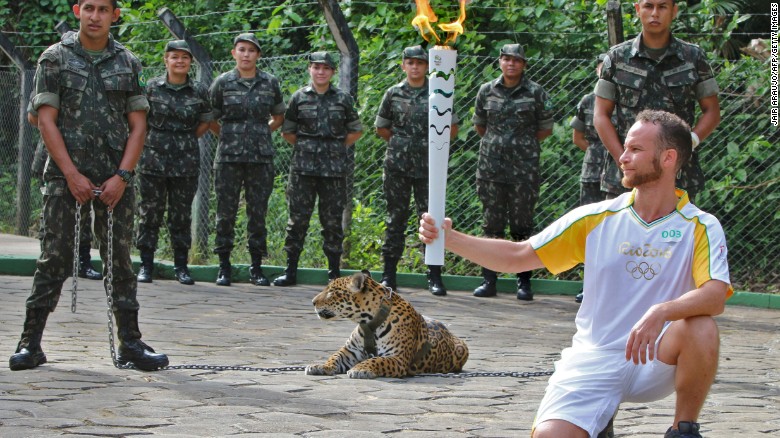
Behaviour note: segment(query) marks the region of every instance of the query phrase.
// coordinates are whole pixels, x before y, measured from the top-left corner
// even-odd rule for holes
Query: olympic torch
[[[429,141],[428,149],[429,165],[428,211],[438,226],[442,226],[445,216],[446,189],[453,108],[457,51],[449,46],[463,30],[462,24],[465,19],[465,0],[460,0],[460,15],[457,21],[446,24],[439,24],[438,27],[449,34],[443,45],[435,45],[429,52],[429,96],[428,111]],[[438,21],[427,0],[416,0],[418,14],[411,23],[417,28],[424,39],[429,42],[434,38],[437,43],[441,40],[429,23]],[[425,264],[430,265],[444,265],[444,234],[440,233],[440,238],[427,245],[425,253]]]

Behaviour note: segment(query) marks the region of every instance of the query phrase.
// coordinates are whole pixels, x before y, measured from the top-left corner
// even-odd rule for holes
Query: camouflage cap
[[[428,53],[419,45],[416,46],[406,47],[403,51],[402,59],[418,59],[423,61],[428,62]]]
[[[309,57],[309,63],[316,63],[325,64],[335,70],[336,69],[336,65],[332,57],[328,52],[321,51],[312,53]]]
[[[508,56],[520,59],[524,61],[526,60],[524,51],[523,47],[519,44],[505,44],[501,49],[499,57],[504,56]]]
[[[234,38],[233,43],[234,47],[239,42],[248,42],[256,46],[256,47],[261,52],[261,47],[257,38],[253,33],[241,33]]]
[[[186,41],[182,40],[172,40],[167,43],[165,47],[165,51],[166,53],[171,51],[178,50],[186,52],[191,55],[192,55],[191,49]]]

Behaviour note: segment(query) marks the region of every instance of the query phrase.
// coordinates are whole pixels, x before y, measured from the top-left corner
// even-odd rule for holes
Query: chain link
[[[77,307],[77,299],[78,277],[79,254],[80,238],[81,205],[77,200],[76,200],[74,233],[75,233],[74,241],[73,258],[72,288],[71,312],[75,314]]]

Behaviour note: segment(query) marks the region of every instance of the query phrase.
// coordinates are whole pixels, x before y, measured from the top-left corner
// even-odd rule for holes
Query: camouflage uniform
[[[137,58],[111,37],[104,53],[95,59],[83,49],[78,39],[78,33],[64,35],[62,42],[50,47],[41,55],[35,77],[35,94],[33,109],[48,105],[59,109],[57,124],[71,159],[79,172],[98,185],[114,175],[123,157],[129,131],[126,113],[148,110],[148,104],[139,81],[141,66]],[[44,173],[45,186],[44,203],[45,232],[42,242],[42,254],[38,260],[31,294],[26,303],[28,309],[41,308],[53,311],[58,303],[63,283],[72,273],[75,208],[76,203],[58,166],[50,159]],[[135,198],[132,186],[128,184],[121,199],[113,210],[113,310],[137,310],[139,306],[136,297],[137,287],[130,257]],[[95,216],[95,233],[100,243],[100,253],[105,265],[107,258],[107,206],[100,201],[92,202]],[[89,206],[81,206],[82,215],[87,213]]]
[[[38,179],[40,183],[40,191],[45,194],[45,186],[43,176],[46,164],[49,156],[42,138],[39,138],[34,155],[32,166],[31,165],[33,177]],[[79,244],[81,248],[87,248],[87,254],[90,247],[93,239],[92,226],[92,215],[91,208],[89,214],[85,214],[81,216]],[[44,236],[44,223],[43,210],[41,210],[39,217],[38,239],[42,240]],[[37,113],[32,106],[32,102],[35,92],[33,91],[29,102],[27,111],[37,117]]]
[[[622,144],[639,111],[646,109],[664,110],[675,114],[687,122],[690,126],[694,127],[696,105],[699,100],[717,94],[719,89],[704,53],[698,46],[671,37],[670,44],[659,60],[653,59],[642,43],[641,34],[635,38],[613,47],[605,59],[600,78],[595,90],[596,96],[615,102],[615,112],[617,116],[616,130]],[[704,188],[705,178],[698,161],[698,152],[694,150],[691,160],[682,170],[676,184],[687,191],[692,198]],[[612,192],[623,189],[619,179],[623,177],[614,160],[610,158],[605,169],[603,187]]]
[[[540,146],[536,136],[538,131],[552,129],[553,122],[551,106],[547,94],[541,86],[530,80],[524,75],[516,87],[508,89],[504,86],[503,76],[481,86],[477,95],[472,123],[487,127],[481,142],[477,174],[477,191],[483,206],[483,233],[489,237],[504,237],[505,228],[508,221],[512,240],[525,240],[532,234],[535,203],[538,198],[540,180],[539,167]]]
[[[148,127],[145,145],[138,164],[139,214],[139,225],[136,248],[153,252],[157,247],[159,231],[167,205],[168,209],[167,224],[173,249],[187,252],[191,245],[191,217],[192,201],[197,190],[200,160],[200,152],[195,130],[201,122],[209,122],[212,118],[207,87],[190,79],[184,85],[173,85],[168,83],[164,74],[147,82],[146,93],[150,106],[147,122]]]
[[[284,114],[285,107],[278,79],[268,73],[258,70],[254,78],[242,79],[238,70],[234,69],[219,76],[211,86],[210,95],[215,120],[221,121],[220,139],[214,165],[215,173],[215,191],[217,195],[216,232],[214,252],[223,256],[233,250],[236,218],[242,185],[245,190],[247,221],[248,247],[250,253],[263,257],[267,255],[266,215],[268,202],[273,188],[274,174],[273,157],[275,152],[268,123],[272,115]]]
[[[606,199],[606,192],[602,192],[601,187],[602,172],[606,161],[611,158],[606,148],[601,141],[593,123],[595,102],[595,93],[589,93],[582,98],[577,107],[577,111],[570,124],[573,129],[583,132],[588,143],[588,147],[584,155],[580,180],[581,188],[580,205],[592,203]]]
[[[319,197],[319,217],[322,228],[324,253],[329,259],[337,259],[342,255],[344,233],[341,220],[346,201],[347,191],[346,179],[349,172],[348,148],[344,143],[348,133],[362,131],[362,126],[352,98],[349,94],[331,85],[325,93],[319,95],[311,84],[296,91],[290,98],[282,129],[283,133],[294,133],[297,138],[293,151],[287,193],[289,216],[284,247],[289,259],[296,263],[302,250],[316,198]]]
[[[427,210],[428,198],[428,84],[427,78],[423,87],[414,88],[405,80],[387,90],[380,105],[375,122],[375,128],[389,128],[392,133],[387,149],[384,164],[383,186],[387,203],[386,236],[382,251],[384,258],[400,258],[403,252],[407,227],[409,219],[409,208],[412,192],[414,192],[415,211],[418,218]],[[460,121],[454,113],[452,119],[453,126]]]

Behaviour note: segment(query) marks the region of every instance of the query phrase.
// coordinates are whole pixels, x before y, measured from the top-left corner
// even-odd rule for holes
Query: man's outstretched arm
[[[521,272],[545,267],[528,241],[514,242],[506,240],[477,237],[468,235],[454,230],[450,219],[446,218],[442,227],[446,235],[445,244],[446,249],[479,265],[498,272]],[[419,237],[422,242],[428,244],[441,237],[434,220],[428,213],[424,213],[420,221]]]

